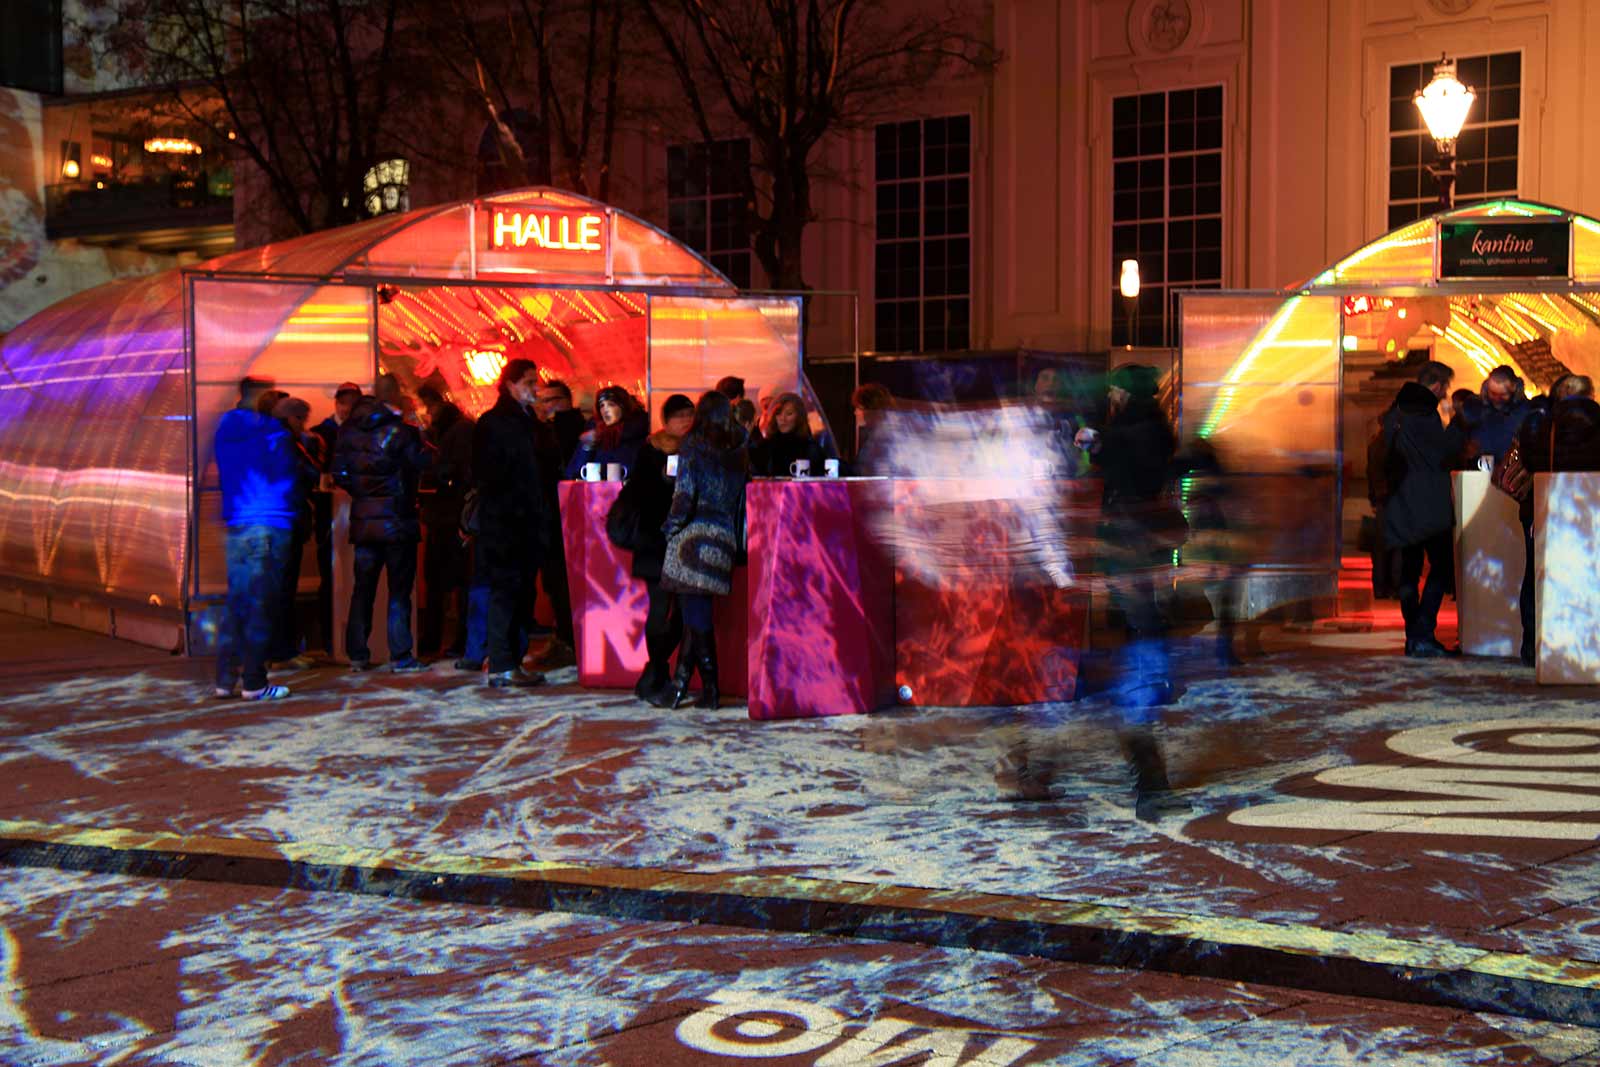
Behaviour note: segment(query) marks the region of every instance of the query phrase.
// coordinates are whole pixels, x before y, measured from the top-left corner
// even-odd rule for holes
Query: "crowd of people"
[[[1450,472],[1477,468],[1491,472],[1495,484],[1517,499],[1524,540],[1524,569],[1519,601],[1522,631],[1519,657],[1525,666],[1534,666],[1536,642],[1532,475],[1539,472],[1600,470],[1600,410],[1590,378],[1569,373],[1556,380],[1543,395],[1528,398],[1525,384],[1509,364],[1494,368],[1477,391],[1449,389],[1455,373],[1446,363],[1426,362],[1415,380],[1404,384],[1383,417],[1368,449],[1369,496],[1376,511],[1381,539],[1374,549],[1375,593],[1398,598],[1405,624],[1405,655],[1423,658],[1458,655],[1460,649],[1446,648],[1435,636],[1439,608],[1454,586],[1454,505]]]
[[[418,672],[439,656],[497,688],[538,686],[545,676],[526,665],[541,585],[554,611],[554,633],[535,669],[572,664],[574,642],[559,517],[558,480],[580,477],[590,464],[621,467],[625,483],[608,517],[607,533],[632,555],[632,577],[643,583],[649,603],[644,636],[648,661],[634,687],[635,696],[658,706],[717,708],[721,697],[714,603],[731,592],[735,568],[744,562],[745,489],[749,479],[835,471],[840,456],[797,393],[781,393],[753,404],[735,376],[697,398],[675,393],[664,400],[656,429],[638,399],[615,385],[598,390],[591,417],[576,409],[567,384],[542,379],[533,361],[512,358],[502,369],[496,403],[475,420],[427,384],[408,397],[393,376],[381,375],[370,395],[351,382],[335,391],[333,416],[309,428],[310,405],[252,377],[241,382],[239,403],[219,423],[215,449],[227,534],[228,595],[219,642],[215,696],[271,701],[290,694],[266,676],[270,664],[304,665],[316,638],[330,654],[334,538],[349,538],[354,574],[343,646],[352,672],[373,670],[371,627],[380,578],[386,579],[388,669]],[[1173,802],[1153,730],[1156,709],[1174,699],[1156,579],[1188,528],[1170,493],[1178,452],[1151,367],[1129,366],[1114,371],[1103,407],[1093,418],[1068,413],[1047,370],[1032,400],[1047,417],[1045,448],[1070,470],[1097,468],[1105,480],[1101,542],[1115,606],[1128,627],[1116,701],[1127,710],[1119,735],[1136,781],[1141,816]],[[871,471],[893,445],[883,422],[896,402],[881,385],[856,389],[858,469]],[[317,638],[301,631],[298,602],[303,549],[315,542],[319,577]],[[1048,767],[1022,759],[1012,770],[1024,798],[1048,787]],[[327,491],[333,485],[349,495],[348,528],[338,525]],[[413,589],[420,563],[424,579],[418,642],[411,633]],[[1070,584],[1070,562],[1044,565],[1042,581]]]
[[[537,665],[545,669],[574,663],[573,623],[559,520],[558,480],[576,478],[589,464],[620,467],[643,519],[633,569],[649,590],[648,666],[635,689],[642,698],[682,705],[696,670],[701,678],[700,703],[715,707],[719,691],[709,597],[727,594],[734,559],[742,550],[744,478],[790,474],[797,458],[821,465],[838,454],[826,436],[814,433],[804,400],[788,392],[757,406],[746,398],[743,380],[730,375],[698,401],[677,393],[666,400],[656,433],[640,401],[619,385],[599,389],[591,417],[577,409],[567,383],[543,379],[532,361],[514,358],[502,369],[496,403],[475,420],[427,383],[408,396],[394,375],[381,375],[370,395],[353,382],[335,389],[333,415],[310,427],[311,404],[255,377],[240,382],[238,403],[219,422],[214,445],[226,532],[228,594],[220,632],[215,696],[271,700],[290,695],[286,686],[268,684],[268,665],[301,668],[332,652],[335,538],[347,536],[353,559],[353,581],[343,647],[352,672],[373,670],[371,630],[380,581],[386,582],[388,670],[399,673],[423,670],[438,657],[465,671],[484,671],[490,687],[538,686],[544,675],[524,667],[540,587],[550,602],[554,633]],[[298,600],[304,550],[315,544],[318,579],[315,624],[303,627]],[[349,493],[348,525],[336,529],[331,487]],[[420,565],[424,587],[414,642],[412,600]],[[666,667],[682,644],[677,676]]]

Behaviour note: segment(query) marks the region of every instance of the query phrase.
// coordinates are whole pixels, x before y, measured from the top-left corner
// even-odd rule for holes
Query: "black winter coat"
[[[747,479],[747,454],[739,447],[723,453],[701,437],[686,437],[680,449],[679,471],[669,514],[663,528],[667,541],[661,587],[670,592],[726,595],[730,592],[737,547],[744,524],[744,489]]]
[[[362,399],[338,434],[333,465],[334,482],[351,494],[350,542],[395,544],[420,539],[417,499],[420,475],[431,466],[432,459],[419,431],[374,398]]]
[[[428,428],[425,439],[437,452],[429,484],[434,491],[423,496],[422,519],[429,526],[451,537],[458,525],[465,495],[472,487],[472,449],[475,421],[464,415],[454,404],[445,404],[439,415]]]
[[[513,398],[503,393],[495,405],[478,419],[473,440],[474,479],[479,495],[479,546],[495,568],[536,569],[546,547],[551,528],[545,486],[538,453],[536,420]]]
[[[1182,514],[1169,495],[1177,446],[1168,419],[1154,398],[1134,396],[1108,422],[1101,433],[1101,446],[1092,458],[1103,476],[1101,540],[1102,566],[1108,574],[1169,563],[1172,549],[1182,542],[1187,532]]]
[[[638,509],[639,521],[639,539],[633,551],[631,573],[633,577],[648,580],[661,579],[668,540],[663,531],[674,497],[675,480],[666,476],[667,457],[678,452],[680,439],[661,430],[649,437],[638,453],[635,466],[630,472],[626,489]]]
[[[749,446],[752,475],[766,477],[791,477],[792,465],[796,460],[805,459],[810,462],[810,474],[817,477],[823,474],[823,460],[834,457],[831,449],[826,449],[815,437],[774,431],[772,435],[758,439]]]
[[[1384,431],[1385,475],[1390,491],[1383,510],[1385,544],[1391,547],[1415,546],[1452,529],[1455,521],[1450,471],[1466,445],[1465,433],[1460,426],[1442,426],[1438,412],[1438,396],[1418,383],[1410,381],[1403,386],[1383,419]]]

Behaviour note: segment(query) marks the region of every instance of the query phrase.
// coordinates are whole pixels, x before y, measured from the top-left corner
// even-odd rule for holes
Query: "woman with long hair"
[[[586,463],[621,464],[627,471],[631,471],[641,447],[649,435],[649,416],[636,399],[622,387],[613,385],[602,388],[596,396],[594,426],[580,437],[580,444],[567,466],[566,476],[569,480],[577,477]]]
[[[695,404],[687,395],[673,394],[667,398],[661,410],[662,429],[651,435],[640,450],[623,491],[637,509],[639,534],[632,551],[631,575],[645,583],[649,606],[644,635],[649,660],[634,688],[635,695],[647,701],[658,695],[671,681],[671,656],[682,639],[682,621],[676,595],[660,588],[668,542],[662,528],[669,514],[675,491],[675,479],[667,475],[668,458],[678,454],[683,438],[691,431],[695,414]]]
[[[699,670],[702,694],[694,706],[716,709],[720,695],[713,615],[713,597],[728,595],[744,530],[744,489],[749,476],[746,452],[738,447],[731,401],[720,392],[706,392],[696,404],[693,425],[679,448],[678,474],[670,509],[662,530],[667,539],[660,589],[677,594],[685,631],[672,683],[651,701],[658,706],[677,708],[686,703],[694,671]]]
[[[751,445],[751,471],[758,476],[787,477],[793,473],[792,465],[798,460],[808,460],[813,475],[820,475],[823,460],[834,457],[834,453],[813,435],[805,403],[797,393],[784,393],[777,397],[761,420],[759,442]]]

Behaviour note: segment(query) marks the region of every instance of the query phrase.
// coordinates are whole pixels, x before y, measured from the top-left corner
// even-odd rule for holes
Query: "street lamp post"
[[[1414,100],[1436,144],[1439,159],[1427,169],[1439,182],[1439,208],[1443,210],[1452,207],[1455,176],[1455,142],[1475,99],[1475,90],[1457,80],[1455,61],[1442,56],[1428,85],[1414,95]]]
[[[1127,325],[1128,349],[1132,349],[1137,341],[1138,301],[1141,286],[1138,262],[1134,259],[1124,259],[1121,263],[1119,287],[1124,303]]]

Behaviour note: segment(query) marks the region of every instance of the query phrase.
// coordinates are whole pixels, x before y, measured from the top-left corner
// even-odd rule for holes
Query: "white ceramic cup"
[[[1496,457],[1492,455],[1482,455],[1477,458],[1477,469],[1482,472],[1487,473],[1492,473],[1496,462]]]
[[[790,472],[793,477],[799,478],[808,477],[810,472],[810,464],[808,459],[799,459],[794,461],[790,465]]]
[[[580,470],[580,479],[587,482],[598,482],[602,480],[603,475],[602,464],[591,462],[583,465]]]
[[[825,460],[824,465],[825,477],[830,478],[838,478],[840,475],[840,460],[836,458],[830,458]]]
[[[617,482],[624,481],[627,475],[627,469],[625,465],[618,463],[610,463],[605,465],[605,481]]]
[[[677,477],[679,466],[679,457],[676,453],[666,456],[666,466],[665,470],[668,477]]]

